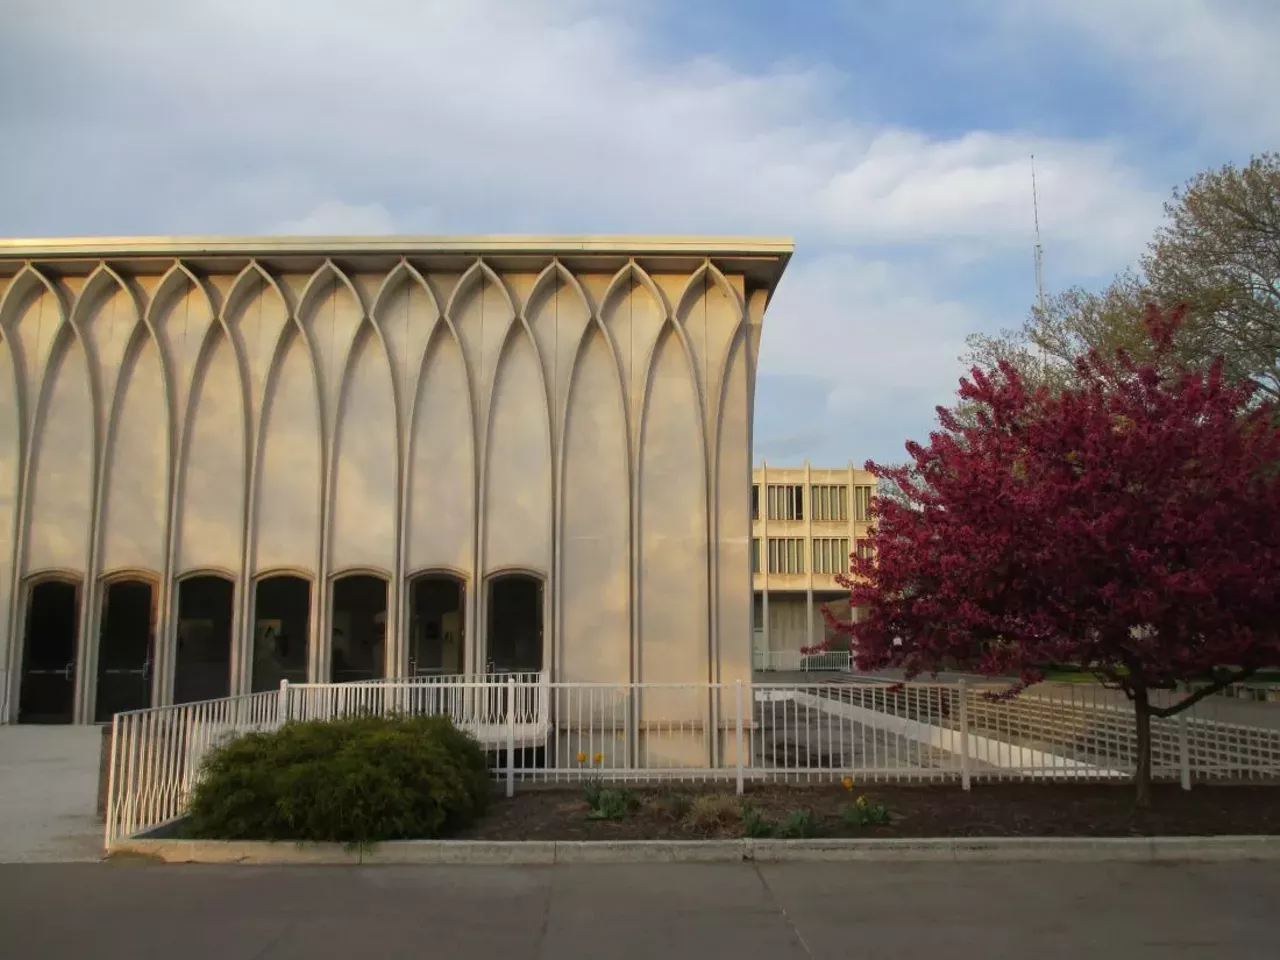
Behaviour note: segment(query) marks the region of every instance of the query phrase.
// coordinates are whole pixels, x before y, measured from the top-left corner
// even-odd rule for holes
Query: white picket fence
[[[948,781],[963,785],[1000,780],[1116,780],[1131,777],[1137,756],[1132,712],[1109,691],[1087,686],[1035,688],[1010,701],[991,701],[992,688],[963,682],[895,684],[857,681],[847,676],[816,683],[620,684],[552,683],[544,674],[425,678],[345,684],[282,684],[280,691],[120,714],[114,718],[106,834],[106,846],[180,818],[209,750],[237,734],[274,729],[288,721],[323,720],[366,713],[448,716],[487,748],[494,776],[511,794],[520,783],[577,783],[590,776],[615,781],[722,781],[740,791],[752,781],[819,782],[851,777],[858,784]],[[1193,781],[1280,779],[1280,707],[1208,697],[1185,714],[1153,722],[1153,775],[1190,787]]]

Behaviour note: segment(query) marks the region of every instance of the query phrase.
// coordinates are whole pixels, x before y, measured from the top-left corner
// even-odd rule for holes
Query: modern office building
[[[837,617],[847,621],[851,616],[848,591],[836,582],[835,576],[848,573],[850,554],[868,550],[870,509],[875,490],[875,476],[850,464],[836,469],[813,468],[807,463],[798,467],[775,467],[763,463],[753,470],[752,505],[752,557],[754,604],[754,657],[757,665],[798,666],[800,650],[833,636],[820,609],[825,606]]]
[[[755,362],[764,310],[793,249],[789,241],[712,238],[518,237],[417,238],[0,240],[0,716],[4,721],[89,722],[126,709],[268,689],[280,682],[534,670],[577,682],[750,680],[750,460]]]

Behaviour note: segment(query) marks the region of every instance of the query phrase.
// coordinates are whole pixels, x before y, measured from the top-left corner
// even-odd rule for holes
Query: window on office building
[[[761,571],[760,555],[761,543],[760,538],[753,538],[752,543],[752,573],[755,574]]]
[[[869,521],[870,516],[870,509],[873,493],[873,487],[869,485],[861,485],[854,488],[854,520],[861,522]]]
[[[800,520],[804,519],[803,502],[803,485],[797,484],[770,484],[767,491],[768,505],[768,518],[775,520]]]
[[[874,552],[869,540],[864,539],[858,541],[856,545],[857,556],[861,559],[868,559],[874,556]]]
[[[804,540],[800,538],[769,538],[768,545],[768,554],[769,572],[776,574],[799,574],[804,572]]]
[[[813,554],[812,569],[815,574],[837,574],[849,572],[849,538],[814,538],[812,542],[813,546]]]
[[[760,520],[760,506],[759,502],[760,488],[760,484],[752,484],[752,499],[751,503],[752,509],[752,521]]]
[[[811,518],[816,521],[848,521],[848,487],[844,485],[812,485],[810,493]]]

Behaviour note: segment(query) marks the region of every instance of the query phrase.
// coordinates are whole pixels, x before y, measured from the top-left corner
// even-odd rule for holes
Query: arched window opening
[[[231,654],[234,612],[234,583],[227,578],[215,575],[199,575],[182,580],[178,585],[176,656],[174,679],[174,703],[185,703],[225,697],[230,694],[231,674]]]
[[[30,584],[27,595],[23,660],[18,717],[19,723],[72,723],[74,719],[76,651],[80,611],[80,585],[73,581],[45,580]]]
[[[465,586],[461,580],[450,575],[425,574],[412,579],[410,586],[410,640],[409,673],[413,676],[462,674],[465,662],[464,624],[465,620]]]
[[[491,579],[488,584],[487,639],[487,672],[540,672],[543,667],[543,583],[539,578],[526,574],[504,574]]]
[[[292,683],[306,683],[311,593],[309,580],[292,575],[278,575],[259,579],[255,588],[252,690],[256,692],[278,688],[282,679],[287,679]]]
[[[354,573],[334,580],[332,596],[331,637],[331,679],[335,682],[349,682],[382,678],[386,675],[385,654],[388,584],[382,577]]]
[[[95,721],[108,722],[117,713],[150,707],[156,612],[156,592],[152,582],[135,579],[108,581],[103,593],[100,621]]]

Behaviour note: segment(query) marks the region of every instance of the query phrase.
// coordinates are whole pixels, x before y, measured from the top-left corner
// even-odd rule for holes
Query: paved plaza
[[[1047,864],[709,864],[528,867],[177,867],[138,862],[0,865],[0,923],[6,956],[31,960],[50,958],[229,960],[300,958],[547,958],[797,960],[816,958],[920,960],[1215,958],[1275,958],[1275,905],[1280,895],[1280,864],[1249,862],[1205,865]]]
[[[102,735],[98,727],[61,725],[41,726],[0,725],[0,863],[97,860],[102,854],[104,827],[95,812]]]

